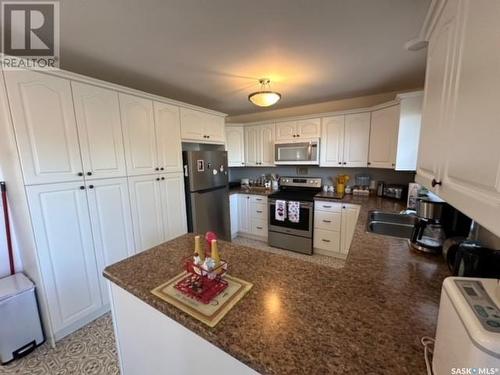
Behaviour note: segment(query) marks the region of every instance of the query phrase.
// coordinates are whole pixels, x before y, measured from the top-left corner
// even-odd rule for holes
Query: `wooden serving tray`
[[[228,283],[227,288],[220,294],[216,297],[208,304],[204,304],[184,294],[175,288],[175,284],[187,275],[186,270],[168,281],[152,290],[151,293],[163,300],[169,303],[198,320],[213,328],[244,296],[253,286],[253,284],[229,275],[225,275],[224,278]]]

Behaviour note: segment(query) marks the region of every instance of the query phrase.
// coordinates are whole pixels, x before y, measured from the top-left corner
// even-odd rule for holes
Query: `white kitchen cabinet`
[[[341,254],[347,256],[351,245],[356,226],[357,221],[359,216],[360,206],[352,204],[342,204],[341,223],[341,243],[340,250]]]
[[[416,181],[431,189],[443,199],[495,234],[500,236],[500,226],[498,222],[500,215],[500,149],[497,142],[500,138],[498,94],[500,90],[500,51],[496,47],[500,41],[500,2],[480,1],[447,2],[429,41],[429,52],[424,104],[421,143]]]
[[[228,167],[240,167],[245,166],[245,143],[244,130],[243,126],[226,126],[226,148],[228,155]]]
[[[445,128],[446,119],[448,115],[449,95],[449,86],[452,79],[452,67],[454,63],[453,59],[455,52],[455,38],[457,22],[458,2],[452,1],[446,4],[429,41],[426,70],[426,75],[420,140],[417,169],[417,181],[436,193],[431,181],[439,181],[442,162],[445,156],[444,149],[452,144],[447,141],[443,144],[446,137]]]
[[[160,178],[160,190],[162,210],[163,241],[167,241],[187,233],[187,223],[185,203],[184,184],[184,178],[182,173],[175,174],[162,175]]]
[[[225,125],[224,118],[220,116],[205,113],[196,110],[185,108],[181,108],[180,117],[181,115],[181,137],[183,141],[194,141],[204,143],[225,143]]]
[[[342,166],[343,159],[345,115],[339,115],[337,116],[326,117],[322,119],[322,132],[320,152],[320,166],[325,167],[329,166],[332,167],[338,167]]]
[[[370,136],[369,141],[369,149],[368,166],[374,168],[386,168],[393,169],[396,165],[396,158],[398,139],[399,117],[399,105],[395,105],[371,112]]]
[[[94,180],[87,184],[87,192],[94,243],[102,298],[105,305],[109,304],[107,283],[102,275],[104,268],[134,254],[135,252],[128,186],[127,178],[115,178],[113,179]]]
[[[323,125],[320,154],[320,166],[366,167],[368,162],[368,154],[370,130],[370,112],[360,113],[327,117],[322,119]]]
[[[366,113],[351,114],[345,115],[344,145],[343,160],[343,165],[349,167],[366,167],[368,162],[368,154],[370,130],[370,112],[364,112]]]
[[[5,80],[9,99],[12,118],[15,131],[25,185],[71,181],[82,181],[83,172],[70,84],[68,80],[28,70],[5,71]]]
[[[265,124],[261,125],[245,127],[245,166],[274,166],[274,151],[275,129],[274,124]]]
[[[115,91],[77,82],[71,82],[75,112],[84,171],[86,180],[102,178],[122,177],[126,176],[126,167],[118,95]]]
[[[172,105],[153,101],[155,129],[157,144],[157,155],[158,165],[160,172],[182,172],[182,152],[179,107]]]
[[[86,191],[84,185],[79,182],[68,182],[64,183],[39,185],[26,187],[38,257],[46,293],[47,303],[51,308],[50,318],[52,333],[57,338],[64,336],[70,328],[77,324],[84,319],[99,312],[102,306],[101,296]]]
[[[127,170],[129,176],[149,174],[155,173],[159,167],[157,153],[156,134],[153,109],[153,102],[150,100],[131,95],[119,93],[123,134],[126,154]]]
[[[276,123],[276,141],[295,141],[306,138],[319,138],[321,133],[321,122],[320,118],[315,118],[311,119],[305,119],[293,121],[289,121],[281,122]]]
[[[253,126],[251,127],[245,127],[244,131],[245,133],[245,166],[257,166],[259,161],[259,143],[258,141],[260,132],[258,127]]]
[[[161,187],[160,183],[161,179],[158,175],[147,175],[143,176],[137,176],[128,178],[129,186],[131,206],[133,229],[136,251],[142,251],[153,247],[163,242],[164,238],[163,213]]]
[[[417,165],[417,160],[420,137],[423,96],[423,91],[418,91],[400,94],[396,97],[399,101],[400,110],[396,160],[396,164],[395,169],[399,171],[416,171]]]
[[[260,143],[260,161],[259,166],[274,166],[274,151],[275,131],[274,124],[267,124],[259,126],[260,132],[260,136],[258,139]]]
[[[244,233],[250,233],[251,229],[250,217],[249,212],[250,214],[250,195],[242,194],[238,194],[238,212],[239,222],[238,229],[239,227],[239,232]]]
[[[230,212],[231,234],[231,238],[234,239],[239,231],[239,213],[238,209],[239,201],[239,195],[237,194],[232,194],[229,196],[230,204]]]

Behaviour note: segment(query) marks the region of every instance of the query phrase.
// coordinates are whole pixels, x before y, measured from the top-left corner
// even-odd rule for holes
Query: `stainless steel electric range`
[[[269,214],[268,239],[268,244],[274,247],[281,248],[307,254],[313,254],[313,228],[314,206],[314,196],[321,191],[321,178],[291,177],[282,177],[280,181],[280,190],[268,196]],[[276,208],[277,202],[282,201],[281,207],[288,211],[289,202],[299,202],[298,217],[291,221],[289,215],[285,214],[286,217],[279,221],[276,216]]]

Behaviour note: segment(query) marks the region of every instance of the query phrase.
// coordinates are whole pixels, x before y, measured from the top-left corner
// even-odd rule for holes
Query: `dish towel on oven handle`
[[[275,203],[275,219],[278,221],[285,221],[285,220],[287,216],[286,205],[286,201],[284,200],[276,200]]]
[[[290,222],[297,223],[300,221],[300,202],[294,201],[289,201],[288,204],[288,218]]]

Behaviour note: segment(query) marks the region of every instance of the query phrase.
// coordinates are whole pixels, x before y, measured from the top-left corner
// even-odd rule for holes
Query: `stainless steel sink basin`
[[[393,213],[378,211],[371,211],[368,216],[367,225],[367,230],[368,232],[408,239],[410,238],[416,221],[416,217],[412,215]]]

